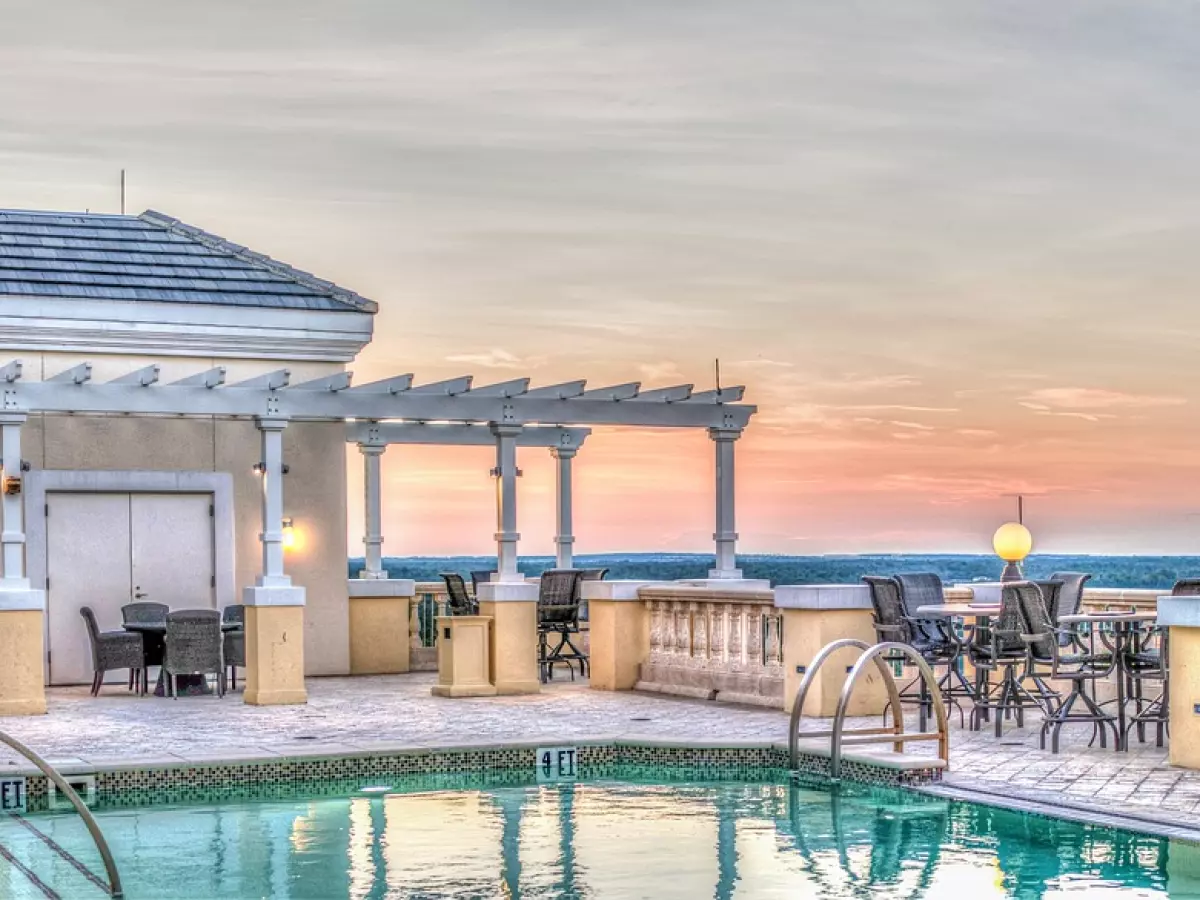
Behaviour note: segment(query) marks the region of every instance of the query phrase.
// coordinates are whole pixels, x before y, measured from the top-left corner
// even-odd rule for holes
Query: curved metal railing
[[[110,893],[113,898],[123,898],[124,894],[118,870],[111,852],[95,818],[74,789],[52,766],[24,744],[0,730],[0,741],[15,750],[35,765],[68,799],[83,820],[100,854],[108,876]]]
[[[841,693],[830,730],[805,733],[804,738],[830,737],[830,777],[840,779],[842,748],[847,745],[863,745],[877,743],[892,743],[894,752],[901,753],[906,742],[938,740],[940,758],[948,764],[949,756],[948,720],[936,677],[927,662],[909,645],[896,642],[885,642],[871,646],[859,639],[845,638],[827,644],[815,657],[799,687],[792,708],[789,726],[789,757],[792,768],[797,768],[799,760],[800,725],[805,700],[819,670],[835,651],[851,648],[861,650],[862,654],[850,670]],[[936,732],[906,733],[899,693],[894,674],[883,658],[885,654],[901,654],[916,665],[929,691],[930,701],[936,714],[938,728]],[[881,675],[888,693],[892,722],[891,726],[857,728],[846,732],[844,723],[852,693],[868,664],[873,662]]]

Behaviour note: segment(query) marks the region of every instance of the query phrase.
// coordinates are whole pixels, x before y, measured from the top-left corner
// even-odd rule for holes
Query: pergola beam
[[[227,387],[216,388],[224,372],[218,368],[169,385],[83,383],[91,368],[86,362],[50,381],[28,382],[15,378],[5,389],[5,407],[12,412],[81,413],[245,417],[322,420],[397,420],[516,425],[597,425],[739,429],[746,426],[756,407],[731,402],[743,393],[738,387],[700,394],[680,402],[656,401],[632,395],[632,386],[617,386],[570,397],[572,389],[582,390],[582,381],[538,389],[511,396],[477,396],[466,387],[464,378],[408,390],[397,390],[407,376],[383,388],[383,382],[340,390],[285,389],[286,370],[280,370]],[[2,370],[12,375],[16,368],[10,364]]]
[[[81,385],[91,380],[92,363],[84,362],[48,378],[45,383]]]
[[[193,388],[198,387],[208,389],[216,388],[224,383],[226,375],[226,368],[222,365],[203,372],[169,383],[167,387],[180,387]]]
[[[356,395],[371,394],[396,394],[410,390],[415,376],[409,373],[351,387],[347,391]]]
[[[381,446],[397,444],[448,446],[495,446],[496,437],[486,425],[445,424],[387,423],[355,422],[347,425],[346,438],[348,443]],[[586,428],[531,427],[522,429],[516,440],[517,447],[529,447],[579,449],[592,431]]]

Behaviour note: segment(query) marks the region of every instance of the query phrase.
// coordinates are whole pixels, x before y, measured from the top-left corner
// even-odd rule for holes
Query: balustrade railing
[[[718,675],[777,676],[782,680],[782,616],[769,599],[756,595],[741,598],[728,596],[665,598],[660,590],[647,596],[650,634],[648,666],[651,671],[661,672],[674,669],[686,669]]]

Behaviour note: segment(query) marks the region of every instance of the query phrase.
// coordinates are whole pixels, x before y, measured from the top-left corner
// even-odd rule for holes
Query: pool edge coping
[[[907,790],[950,800],[956,800],[1081,824],[1118,829],[1170,840],[1175,840],[1200,845],[1200,828],[1192,828],[1133,813],[1121,813],[1069,801],[1051,802],[1042,797],[1010,788],[1004,793],[944,781],[939,783],[905,786]]]

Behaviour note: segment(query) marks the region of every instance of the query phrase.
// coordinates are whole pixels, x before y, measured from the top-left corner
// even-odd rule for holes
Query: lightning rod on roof
[[[126,171],[123,167],[120,171],[120,211],[123,216],[126,212]]]
[[[719,358],[715,358],[715,387],[719,394],[721,389],[720,370],[720,365]]]

